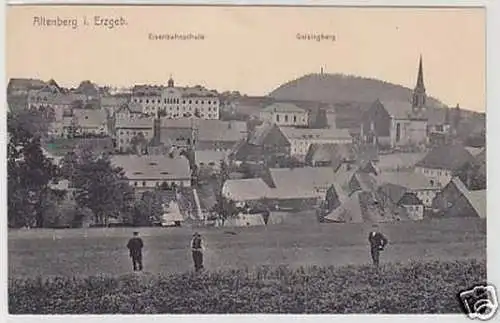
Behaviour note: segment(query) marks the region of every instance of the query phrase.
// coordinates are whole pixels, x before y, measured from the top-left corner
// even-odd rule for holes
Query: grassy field
[[[226,270],[257,267],[264,265],[276,266],[286,265],[292,268],[315,265],[323,266],[361,265],[370,263],[367,236],[371,228],[369,224],[319,224],[312,218],[308,225],[280,225],[265,227],[199,229],[206,242],[205,267],[209,270]],[[134,229],[115,228],[111,229],[38,230],[22,231],[9,231],[8,247],[9,277],[54,276],[122,275],[131,272],[131,264],[125,246]],[[382,224],[380,228],[388,237],[390,244],[381,257],[381,263],[419,261],[453,261],[463,259],[474,259],[485,263],[486,255],[486,224],[484,220],[472,218],[430,220],[415,222]],[[192,265],[189,244],[193,230],[189,228],[139,228],[145,244],[144,261],[146,274],[167,273],[180,273],[191,270]]]

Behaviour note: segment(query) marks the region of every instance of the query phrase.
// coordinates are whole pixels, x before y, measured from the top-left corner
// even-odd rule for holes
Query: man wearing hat
[[[383,251],[388,242],[387,238],[378,230],[378,226],[379,225],[375,224],[371,227],[374,229],[370,232],[368,239],[370,244],[371,251],[371,255],[374,266],[378,268],[379,264],[379,260],[380,252]]]
[[[128,242],[127,247],[129,250],[129,254],[132,260],[133,268],[134,271],[142,271],[143,267],[142,262],[142,249],[144,245],[142,240],[139,236],[139,232],[133,232],[133,236]]]
[[[202,240],[200,235],[197,231],[193,234],[193,238],[191,241],[192,256],[193,258],[195,270],[197,272],[203,269],[203,251]]]

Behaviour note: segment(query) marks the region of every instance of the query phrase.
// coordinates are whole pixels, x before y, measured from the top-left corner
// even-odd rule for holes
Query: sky
[[[486,107],[485,10],[476,8],[368,8],[169,6],[12,6],[7,8],[6,43],[6,78],[21,77],[40,78],[44,80],[54,79],[62,86],[74,86],[83,80],[91,80],[101,85],[128,86],[135,84],[166,84],[171,75],[179,86],[202,85],[219,91],[236,90],[249,95],[265,95],[284,83],[310,73],[319,73],[322,66],[325,73],[342,73],[378,79],[412,88],[415,86],[419,56],[423,55],[425,83],[428,94],[453,107],[458,103],[462,108],[484,112]],[[150,35],[175,34],[204,35],[204,40],[151,40]],[[40,26],[43,19],[77,19],[78,26]],[[96,16],[103,18],[122,18],[127,24],[111,28],[94,22]],[[318,41],[298,39],[296,34],[316,34],[335,35],[335,40]]]

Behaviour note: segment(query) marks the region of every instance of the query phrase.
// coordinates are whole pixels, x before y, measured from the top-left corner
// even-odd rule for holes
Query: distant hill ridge
[[[345,102],[362,102],[371,103],[378,99],[392,101],[409,101],[411,98],[412,90],[403,86],[375,79],[343,74],[309,74],[283,84],[273,91],[268,95],[278,100],[294,100],[317,101],[333,104]],[[429,97],[428,96],[428,106],[434,108],[443,108],[447,106],[435,98]]]

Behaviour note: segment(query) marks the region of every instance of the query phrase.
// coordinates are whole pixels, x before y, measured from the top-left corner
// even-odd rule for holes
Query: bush
[[[486,277],[486,263],[469,261],[392,264],[381,267],[378,272],[369,266],[322,267],[316,266],[294,269],[282,266],[277,268],[261,267],[254,270],[245,269],[210,272],[163,275],[127,275],[115,278],[105,277],[72,278],[62,277],[48,278],[9,279],[9,310],[11,314],[64,314],[149,313],[457,313],[462,310],[456,296],[459,291],[485,281]]]

